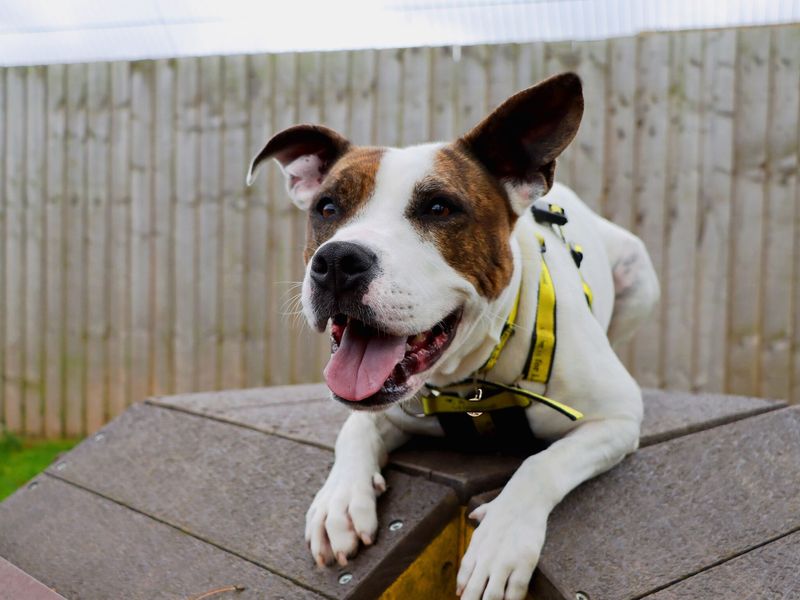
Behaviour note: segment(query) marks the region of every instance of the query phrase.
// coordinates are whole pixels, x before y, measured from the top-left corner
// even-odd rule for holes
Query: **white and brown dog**
[[[333,352],[324,374],[333,397],[353,410],[337,438],[335,464],[308,511],[305,535],[317,564],[346,563],[361,544],[372,544],[377,532],[376,498],[386,487],[380,470],[389,452],[416,434],[440,436],[445,432],[436,415],[420,417],[420,395],[479,378],[546,395],[571,407],[583,416],[573,422],[547,404],[531,401],[520,415],[537,438],[553,442],[546,449],[527,458],[496,499],[473,512],[479,523],[457,575],[457,591],[465,599],[523,599],[540,554],[549,513],[575,486],[609,469],[637,448],[642,414],[641,392],[611,347],[629,338],[659,298],[659,286],[645,247],[637,237],[591,212],[569,188],[553,183],[555,160],[576,134],[583,111],[581,83],[575,74],[561,74],[514,95],[455,143],[435,143],[403,148],[356,147],[331,129],[310,125],[294,126],[275,135],[253,160],[247,179],[264,159],[275,157],[287,179],[289,197],[309,215],[302,302],[307,321],[320,332],[330,325]],[[554,312],[558,335],[546,384],[522,378],[530,353],[543,270],[547,270],[558,302]],[[530,207],[544,195],[570,217],[563,229],[534,220]],[[567,240],[582,244],[584,262],[574,261]],[[501,342],[504,346],[489,374],[485,364]],[[594,293],[591,304],[584,297],[584,282]],[[510,323],[516,335],[503,336]]]

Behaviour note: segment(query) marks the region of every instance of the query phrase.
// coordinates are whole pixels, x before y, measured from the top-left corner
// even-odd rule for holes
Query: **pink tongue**
[[[331,357],[324,371],[324,375],[329,388],[341,398],[352,401],[360,401],[371,396],[379,391],[405,353],[406,337],[394,336],[376,336],[364,337],[355,332],[355,327],[347,326],[338,349]]]

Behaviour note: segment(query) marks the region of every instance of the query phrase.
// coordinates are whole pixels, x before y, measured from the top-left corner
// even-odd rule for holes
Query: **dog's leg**
[[[618,348],[632,337],[639,326],[648,318],[659,299],[660,289],[656,273],[644,244],[638,237],[626,230],[598,216],[597,227],[607,252],[614,280],[615,295],[613,315],[608,332],[608,336],[614,348]]]
[[[393,425],[382,413],[355,412],[349,416],[338,435],[335,447],[335,462],[325,483],[316,495],[306,515],[305,537],[315,561],[321,566],[337,561],[342,565],[347,564],[347,557],[354,555],[357,551],[360,539],[367,546],[374,542],[377,529],[376,499],[385,489],[385,482],[380,469],[385,463],[389,452],[407,440],[409,436]]]
[[[543,545],[548,515],[567,493],[585,481],[607,470],[622,460],[625,455],[635,450],[638,444],[640,418],[633,415],[591,420],[554,443],[546,450],[527,459],[521,466],[496,499],[477,508],[470,516],[481,521],[462,560],[457,579],[458,591],[464,600],[518,600],[524,598]]]

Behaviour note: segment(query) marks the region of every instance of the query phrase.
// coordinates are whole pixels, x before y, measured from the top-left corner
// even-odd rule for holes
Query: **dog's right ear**
[[[521,215],[532,202],[549,191],[553,184],[555,160],[576,135],[584,109],[581,81],[575,73],[564,73],[552,77],[509,98],[459,141],[506,187],[513,209]]]
[[[301,209],[307,210],[324,177],[332,166],[351,146],[350,142],[338,133],[324,126],[303,124],[291,127],[280,132],[273,136],[253,159],[250,165],[247,176],[247,186],[251,185],[255,178],[255,171],[264,160],[275,157],[285,177],[288,193],[293,202]]]

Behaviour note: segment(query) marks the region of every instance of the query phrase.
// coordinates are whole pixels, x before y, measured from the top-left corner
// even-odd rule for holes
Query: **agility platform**
[[[378,501],[380,527],[376,545],[363,551],[346,566],[321,570],[314,565],[303,539],[305,511],[332,466],[334,439],[348,411],[328,398],[324,385],[303,385],[153,398],[136,405],[75,448],[0,505],[0,599],[210,599],[215,600],[345,598],[421,599],[454,598],[456,568],[474,526],[464,518],[470,507],[494,496],[523,459],[514,456],[462,454],[436,445],[413,443],[393,453],[385,473],[389,489]],[[800,504],[800,408],[765,399],[645,390],[645,416],[640,450],[607,473],[579,487],[551,514],[545,547],[529,595],[537,600],[752,598],[800,598]]]

